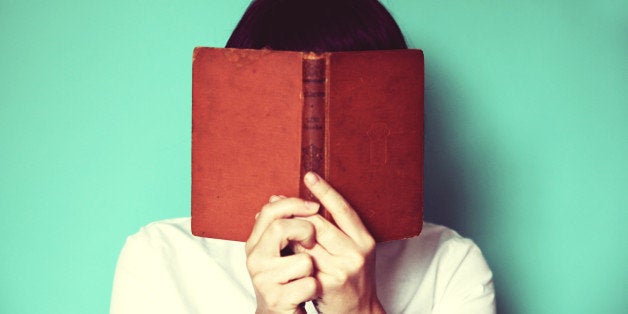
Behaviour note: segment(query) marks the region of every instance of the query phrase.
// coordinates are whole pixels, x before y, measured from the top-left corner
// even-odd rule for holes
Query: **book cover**
[[[313,198],[302,185],[302,176],[308,171],[316,171],[348,200],[378,242],[418,236],[422,228],[423,200],[423,55],[420,50],[404,50],[316,53],[200,47],[194,50],[192,101],[192,233],[198,236],[240,241],[245,241],[253,227],[255,215],[273,194]],[[322,215],[327,216],[322,207]]]

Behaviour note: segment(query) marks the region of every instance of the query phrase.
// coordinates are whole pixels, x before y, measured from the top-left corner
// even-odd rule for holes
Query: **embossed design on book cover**
[[[369,150],[370,164],[373,166],[380,166],[384,165],[388,163],[388,138],[390,135],[390,129],[386,123],[381,122],[377,122],[372,124],[367,132],[367,135],[369,139]]]

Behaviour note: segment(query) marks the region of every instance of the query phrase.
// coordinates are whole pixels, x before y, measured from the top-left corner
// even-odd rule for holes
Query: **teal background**
[[[494,272],[500,313],[626,313],[628,306],[627,238],[628,186],[628,1],[383,1],[397,19],[412,46],[422,48],[426,56],[426,218],[452,227],[478,242]],[[0,0],[0,210],[0,313],[107,313],[116,258],[127,236],[153,220],[189,215],[190,194],[191,60],[193,46],[222,46],[249,1],[210,1],[16,1]]]

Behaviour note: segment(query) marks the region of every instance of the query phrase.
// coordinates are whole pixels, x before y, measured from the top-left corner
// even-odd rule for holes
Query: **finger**
[[[295,252],[302,254],[304,253],[310,256],[315,270],[317,274],[322,272],[328,274],[334,274],[339,270],[337,260],[338,258],[334,256],[322,246],[320,244],[316,244],[311,248],[306,248],[299,246],[295,246]]]
[[[271,311],[276,312],[297,313],[296,310],[305,302],[316,298],[319,290],[319,285],[313,276],[304,277],[284,284],[280,284],[272,281],[266,281],[266,278],[260,278],[260,275],[253,278],[256,289],[256,296],[259,302],[261,297],[262,303]]]
[[[343,197],[328,184],[328,183],[313,172],[308,172],[303,179],[308,188],[318,199],[325,208],[332,216],[339,228],[350,237],[356,241],[361,240],[365,234],[370,237],[370,235],[357,214]]]
[[[314,271],[314,264],[311,256],[305,253],[300,253],[292,255],[278,258],[279,259],[274,259],[276,262],[272,269],[267,269],[267,271],[258,275],[264,280],[280,284],[284,284],[301,278],[313,275]]]
[[[282,199],[285,199],[286,197],[282,195],[272,195],[269,199],[269,203],[272,203]]]
[[[331,254],[320,245],[316,245],[310,249],[303,249],[304,252],[311,256],[315,270],[314,275],[318,278],[319,275],[323,274],[336,279],[340,282],[344,282],[351,276],[362,273],[375,262],[374,257],[369,256],[365,256],[356,251],[347,252],[347,254],[342,256],[336,256]],[[325,286],[326,280],[322,280],[319,282]]]
[[[246,245],[248,251],[257,244],[262,234],[266,229],[274,220],[295,217],[293,216],[301,217],[315,214],[317,212],[320,205],[316,203],[302,200],[297,198],[285,198],[265,205],[257,216],[255,224]]]
[[[356,270],[361,267],[353,264],[352,259],[348,259],[344,257],[340,257],[332,255],[321,246],[317,244],[312,249],[298,249],[311,256],[315,270],[314,275],[313,275],[317,280],[321,288],[337,286],[345,284],[349,276],[356,273]]]
[[[287,198],[286,197],[282,195],[272,195],[269,199],[269,204],[277,201],[283,199]],[[257,220],[260,214],[260,212],[258,212],[255,216],[255,220]]]
[[[254,250],[263,257],[279,257],[281,249],[287,246],[291,241],[299,244],[307,248],[314,246],[315,242],[315,228],[310,222],[296,219],[280,219],[272,222],[261,236]]]
[[[333,255],[342,255],[343,253],[357,249],[355,242],[346,234],[328,220],[319,215],[315,215],[311,216],[297,218],[309,222],[314,226],[316,235],[316,242]]]
[[[286,284],[282,285],[281,289],[284,289],[283,295],[285,296],[286,301],[295,306],[295,307],[304,302],[306,302],[317,298],[318,295],[321,288],[319,284],[314,277],[305,277],[300,279],[292,281]]]

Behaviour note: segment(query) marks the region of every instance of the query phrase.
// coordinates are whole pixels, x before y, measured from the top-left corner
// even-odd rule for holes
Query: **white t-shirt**
[[[246,266],[246,257],[243,242],[230,241],[197,237],[192,235],[190,229],[190,218],[177,218],[151,223],[128,238],[119,258],[114,280],[110,313],[254,313],[256,306],[255,294]],[[494,291],[491,272],[477,246],[470,240],[461,237],[454,231],[442,226],[426,223],[420,236],[408,239],[376,244],[376,266],[377,294],[387,313],[495,313]],[[317,313],[309,301],[305,306],[309,313]]]

